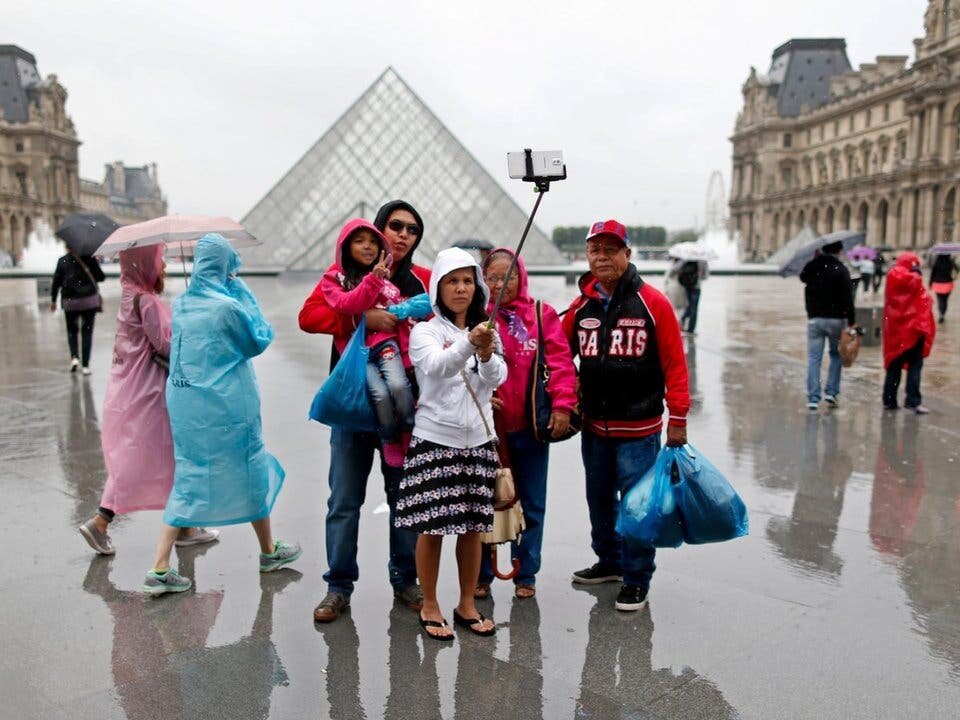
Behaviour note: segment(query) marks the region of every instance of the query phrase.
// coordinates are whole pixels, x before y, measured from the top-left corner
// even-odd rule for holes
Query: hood
[[[138,292],[152,293],[161,274],[164,263],[164,245],[158,244],[124,250],[119,253],[120,275],[120,281],[122,288]]]
[[[910,270],[915,267],[919,267],[921,264],[920,258],[915,253],[909,252],[903,252],[897,257],[896,264],[897,267],[902,267],[907,270]]]
[[[517,257],[516,269],[519,281],[517,297],[509,303],[504,304],[504,307],[510,307],[516,304],[529,303],[534,302],[529,293],[529,280],[524,261],[522,257]],[[485,273],[489,264],[492,259],[501,254],[506,254],[511,258],[515,257],[514,249],[502,247],[491,251],[484,261],[482,268]],[[491,296],[490,301],[493,302],[497,299]]]
[[[432,307],[437,317],[443,317],[438,306],[438,289],[440,280],[447,274],[455,270],[469,267],[474,269],[478,288],[484,295],[484,307],[490,303],[490,292],[483,280],[481,268],[472,255],[464,250],[457,248],[448,248],[438,253],[431,271],[429,294]]]
[[[359,229],[366,229],[372,232],[378,240],[381,250],[391,253],[389,244],[379,228],[365,219],[359,218],[354,218],[347,222],[341,230],[337,240],[334,262],[338,272],[344,273],[343,252],[343,247],[347,240]]]
[[[226,284],[229,277],[237,272],[241,264],[240,256],[224,237],[216,233],[208,233],[197,242],[194,253],[194,264],[193,271],[188,292],[193,293],[199,292],[205,287],[213,288],[227,293]]]
[[[424,236],[424,224],[418,211],[409,203],[403,200],[394,200],[386,203],[379,209],[373,223],[382,233],[385,229],[387,221],[391,213],[397,210],[404,210],[412,214],[421,229],[420,235],[411,247],[407,254],[393,269],[393,277],[400,277],[409,272],[413,262],[413,256]]]

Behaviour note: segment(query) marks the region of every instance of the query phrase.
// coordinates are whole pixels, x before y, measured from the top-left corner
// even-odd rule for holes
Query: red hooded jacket
[[[923,357],[929,357],[936,331],[933,312],[932,299],[925,288],[921,274],[915,270],[920,268],[920,258],[910,251],[899,254],[895,265],[888,274],[886,281],[882,339],[884,367],[888,368],[895,359],[913,347],[923,338]]]
[[[497,389],[497,395],[503,402],[503,409],[499,415],[498,426],[504,433],[530,428],[530,415],[527,397],[532,369],[536,359],[539,342],[545,342],[545,359],[551,374],[547,388],[555,410],[570,413],[577,407],[577,400],[575,391],[576,373],[570,348],[557,313],[549,304],[541,303],[544,338],[538,338],[536,302],[528,293],[528,277],[522,257],[517,260],[517,270],[519,283],[517,297],[502,306],[496,320],[497,330],[503,345],[504,357],[509,368],[507,380]],[[483,266],[485,272],[491,257],[497,257],[492,253],[514,255],[511,249],[499,248],[489,255]],[[487,311],[492,313],[492,301]]]

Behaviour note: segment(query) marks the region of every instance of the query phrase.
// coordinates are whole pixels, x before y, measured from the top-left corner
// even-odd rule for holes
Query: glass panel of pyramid
[[[388,200],[403,199],[414,205],[423,218],[426,229],[415,259],[422,264],[430,264],[438,251],[461,239],[478,238],[498,245],[515,245],[522,233],[529,210],[519,207],[391,67],[387,69],[250,211],[241,221],[264,244],[241,251],[246,266],[298,270],[324,270],[332,261],[339,228],[351,217],[373,218],[378,208]],[[524,248],[524,259],[533,266],[563,263],[563,258],[542,230],[533,225]]]

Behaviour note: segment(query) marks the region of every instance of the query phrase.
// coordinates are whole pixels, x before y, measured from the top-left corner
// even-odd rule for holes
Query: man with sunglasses
[[[396,496],[401,477],[401,468],[389,466],[383,460],[381,444],[376,433],[357,433],[332,427],[328,507],[325,526],[328,571],[323,575],[329,591],[314,610],[315,622],[333,622],[349,606],[350,596],[358,579],[357,548],[360,511],[365,498],[366,485],[376,451],[381,451],[381,465],[389,511],[389,577],[396,599],[418,613],[424,596],[417,582],[415,562],[416,533],[396,528],[393,521],[396,507]],[[381,207],[374,221],[391,245],[393,257],[390,280],[399,288],[404,299],[427,292],[430,279],[429,269],[413,264],[413,254],[422,239],[424,223],[415,208],[404,200],[394,200]],[[309,333],[328,334],[348,339],[355,329],[352,321],[329,307],[318,284],[299,312],[300,328]],[[365,313],[368,330],[392,331],[401,321],[387,310],[373,309]],[[331,369],[338,359],[333,351]]]
[[[574,356],[580,358],[579,374],[583,428],[581,437],[587,500],[591,525],[592,548],[598,559],[593,566],[573,573],[572,581],[581,585],[623,581],[615,606],[621,612],[637,611],[645,605],[654,567],[655,549],[638,545],[615,531],[619,502],[653,465],[661,445],[664,404],[670,409],[665,441],[672,447],[686,444],[686,417],[690,404],[687,368],[680,329],[670,301],[658,290],[644,281],[630,260],[631,253],[626,227],[615,219],[595,222],[585,238],[589,270],[579,281],[581,295],[573,301],[562,322]]]

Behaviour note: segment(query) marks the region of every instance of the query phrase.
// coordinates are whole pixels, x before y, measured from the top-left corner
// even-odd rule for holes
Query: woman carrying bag
[[[397,500],[395,527],[417,532],[416,564],[424,599],[419,622],[428,636],[439,641],[454,638],[437,602],[437,584],[443,535],[455,535],[460,594],[453,616],[456,624],[479,636],[494,635],[495,624],[478,612],[473,599],[481,561],[481,534],[493,530],[494,481],[499,464],[493,437],[486,428],[492,428],[491,393],[507,379],[507,365],[497,353],[496,333],[485,324],[489,292],[481,277],[480,267],[466,251],[448,248],[437,255],[430,282],[430,298],[436,315],[429,321],[419,323],[411,330],[409,352],[420,389],[412,440],[405,459]]]
[[[61,297],[61,304],[65,314],[67,336],[71,357],[70,371],[75,373],[80,369],[82,361],[82,375],[90,375],[89,363],[92,346],[92,339],[96,314],[102,311],[102,300],[97,283],[104,281],[105,276],[96,260],[90,256],[82,257],[71,250],[59,259],[52,282],[50,311],[55,313],[58,293]],[[80,335],[81,343],[78,349],[78,321],[80,325]]]
[[[570,349],[555,309],[533,299],[528,292],[528,276],[522,259],[518,257],[516,268],[510,277],[506,278],[514,253],[509,249],[501,248],[490,252],[483,264],[484,279],[494,298],[506,283],[496,325],[510,374],[493,399],[498,430],[505,443],[526,526],[521,543],[511,542],[511,557],[519,562],[520,569],[514,578],[516,598],[534,597],[536,576],[540,568],[550,442],[569,436],[571,415],[577,407],[575,388],[576,373]],[[532,398],[534,374],[540,361],[546,366],[546,390],[551,404],[546,428],[536,426],[533,416]],[[494,575],[488,556],[485,552],[475,598],[484,599],[490,596],[490,585]]]

